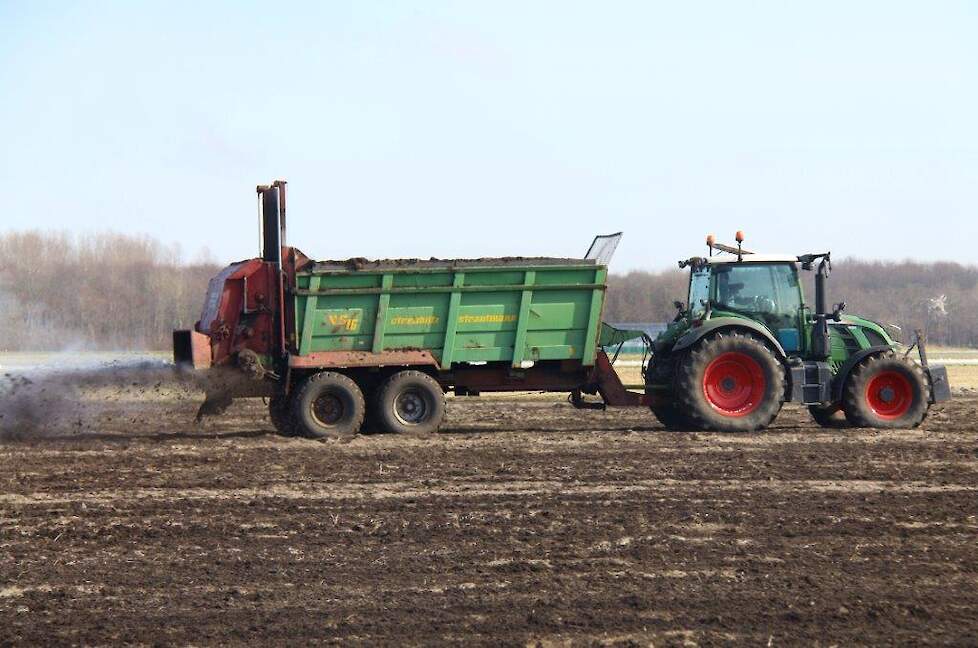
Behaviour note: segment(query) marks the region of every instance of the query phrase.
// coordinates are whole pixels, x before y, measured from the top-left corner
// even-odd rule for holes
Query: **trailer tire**
[[[697,428],[727,432],[740,432],[755,431],[767,427],[779,413],[783,405],[785,392],[785,370],[775,354],[764,342],[748,334],[737,332],[723,332],[703,339],[683,359],[678,369],[676,391],[677,408],[687,413]]]
[[[843,409],[847,420],[856,427],[869,427],[887,429],[917,427],[925,418],[929,408],[929,384],[922,368],[914,362],[888,351],[870,356],[858,364],[849,375],[844,388]]]
[[[304,382],[295,395],[292,405],[292,416],[296,429],[305,436],[312,438],[346,437],[355,435],[359,432],[365,416],[365,401],[361,389],[351,378],[336,372],[326,371],[311,376]]]
[[[293,419],[293,414],[290,405],[290,399],[285,394],[277,394],[268,401],[269,417],[276,431],[280,436],[287,437],[293,437],[297,435],[297,431]]]
[[[375,386],[370,388],[362,387],[364,395],[365,403],[365,416],[361,428],[360,433],[369,435],[385,432],[378,420],[377,411],[377,396],[378,388]]]
[[[439,382],[424,372],[412,370],[405,370],[394,374],[384,382],[378,391],[375,403],[377,420],[385,431],[395,433],[431,434],[437,432],[445,416],[445,404],[444,393]]]

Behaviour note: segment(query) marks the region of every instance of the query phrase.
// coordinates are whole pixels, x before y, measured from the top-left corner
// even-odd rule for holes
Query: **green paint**
[[[583,262],[579,265],[543,266],[517,266],[510,263],[498,267],[460,268],[393,268],[298,274],[295,294],[298,354],[357,350],[377,353],[400,349],[428,349],[446,371],[457,362],[503,361],[517,367],[525,360],[577,360],[592,366],[596,354],[607,275],[606,268]]]
[[[520,367],[526,355],[526,345],[528,321],[530,314],[530,306],[533,295],[532,289],[529,287],[534,284],[536,276],[536,272],[532,270],[528,270],[525,274],[524,284],[525,288],[521,293],[519,313],[517,321],[517,326],[514,344],[514,350],[512,358],[512,366],[516,368]]]
[[[599,327],[604,300],[603,299],[604,294],[602,290],[595,289],[591,294],[590,303],[590,312],[588,320],[588,327],[585,339],[585,346],[583,352],[584,365],[592,365],[596,356],[597,340],[600,332]],[[606,281],[607,271],[604,267],[597,271],[597,275],[596,279],[603,283]]]
[[[372,352],[377,353],[381,352],[384,347],[384,337],[387,323],[386,318],[390,300],[390,292],[382,292],[379,297],[379,302],[375,319],[374,332],[372,348]],[[382,290],[389,291],[393,284],[393,276],[390,274],[385,274],[382,279],[381,286]]]
[[[460,290],[456,290],[451,293],[446,321],[445,341],[442,352],[441,361],[441,367],[446,370],[450,369],[456,342],[457,324],[462,294]],[[465,276],[465,272],[460,272],[455,275],[453,283],[453,288],[460,289],[464,286]]]

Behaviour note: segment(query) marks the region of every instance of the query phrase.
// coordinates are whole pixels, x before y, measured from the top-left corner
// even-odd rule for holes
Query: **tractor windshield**
[[[715,284],[713,301],[717,308],[739,312],[756,317],[773,330],[795,326],[801,305],[801,295],[795,268],[789,264],[733,264],[714,268]]]
[[[702,318],[705,312],[707,302],[709,298],[710,278],[711,274],[709,268],[704,267],[691,271],[688,300],[690,316],[694,319]]]

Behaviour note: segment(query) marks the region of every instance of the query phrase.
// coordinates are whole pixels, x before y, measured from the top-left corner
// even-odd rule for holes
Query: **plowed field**
[[[951,643],[973,645],[978,635],[978,399],[960,397],[932,413],[921,429],[895,432],[817,428],[802,409],[787,407],[770,431],[748,435],[665,432],[647,411],[580,412],[557,400],[451,399],[445,432],[428,438],[365,435],[348,442],[316,442],[273,436],[260,401],[238,402],[228,416],[195,428],[192,405],[151,401],[101,419],[97,431],[0,443],[0,644],[220,643],[505,644],[684,644],[819,645]]]

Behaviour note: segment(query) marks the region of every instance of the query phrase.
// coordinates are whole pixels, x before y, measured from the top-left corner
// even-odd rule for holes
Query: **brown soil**
[[[685,644],[816,645],[974,643],[978,625],[978,399],[960,398],[933,413],[920,430],[891,432],[816,428],[801,409],[787,407],[771,431],[746,435],[664,432],[646,411],[578,412],[557,401],[452,399],[446,433],[426,438],[371,435],[348,442],[319,443],[273,436],[258,401],[236,405],[227,417],[195,429],[192,404],[143,403],[137,430],[121,416],[100,423],[100,433],[0,443],[0,644],[218,643],[507,644]]]

